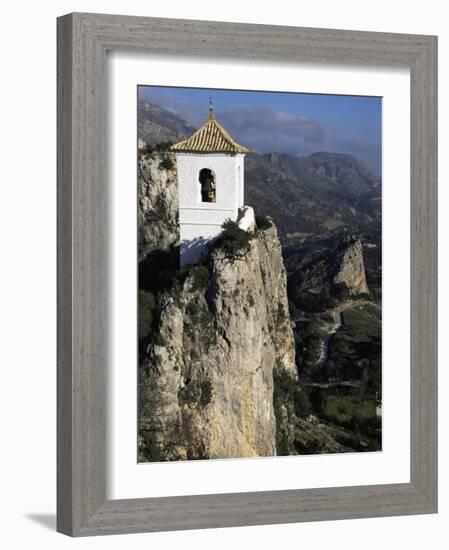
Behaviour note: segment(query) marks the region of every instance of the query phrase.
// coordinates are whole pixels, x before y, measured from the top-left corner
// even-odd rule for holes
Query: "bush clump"
[[[351,298],[347,284],[343,282],[340,283],[337,283],[333,285],[332,292],[333,296],[339,301],[345,301]]]
[[[276,314],[276,326],[278,329],[282,327],[285,322],[288,318],[288,316],[282,303],[278,303],[278,308]]]
[[[212,397],[212,385],[210,381],[211,380],[206,379],[201,382],[200,385],[201,394],[200,401],[201,406],[204,407],[208,405],[211,401]]]
[[[256,213],[255,218],[256,225],[259,230],[264,230],[268,229],[273,226],[272,225],[270,218],[264,215],[257,214]]]
[[[156,143],[146,143],[144,147],[140,150],[141,154],[148,156],[152,155],[153,153],[162,152],[169,152],[172,145],[172,142],[168,141],[164,142]]]
[[[180,400],[184,403],[194,407],[199,405],[203,408],[211,402],[212,396],[212,385],[209,379],[205,379],[200,381],[192,381],[185,385],[179,393]]]
[[[153,337],[153,343],[156,345],[165,347],[167,343],[165,337],[160,333],[156,333]]]
[[[333,307],[336,303],[336,299],[332,297],[327,287],[320,288],[320,292],[304,291],[299,288],[293,288],[289,287],[289,293],[290,299],[293,303],[297,311],[302,312],[320,312]]]
[[[160,152],[166,152],[170,151],[171,147],[173,144],[173,142],[171,141],[163,141],[165,142],[161,142],[154,144],[154,150]]]
[[[299,417],[306,417],[311,414],[312,414],[313,410],[310,400],[307,393],[304,389],[297,389],[294,394],[294,402],[295,414]]]
[[[159,164],[159,168],[162,169],[170,170],[171,169],[174,167],[174,163],[173,162],[169,157],[164,157]]]
[[[292,454],[294,446],[292,437],[295,411],[295,393],[298,388],[297,382],[291,374],[285,370],[279,359],[276,366],[273,371],[273,404],[276,421],[276,445],[277,455],[280,456]]]
[[[246,255],[250,248],[250,243],[254,236],[254,235],[240,228],[237,222],[227,219],[222,225],[223,232],[222,232],[220,240],[218,244],[227,256],[234,258],[242,257]]]
[[[192,271],[192,290],[194,291],[201,290],[205,289],[208,285],[210,277],[209,270],[207,266],[203,265],[199,265],[194,267]]]

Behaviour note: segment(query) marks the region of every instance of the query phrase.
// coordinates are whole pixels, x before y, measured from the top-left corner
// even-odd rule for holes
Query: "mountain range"
[[[361,161],[348,154],[328,152],[316,152],[308,156],[293,156],[279,151],[261,155],[254,151],[245,157],[245,204],[251,205],[257,213],[270,216],[277,226],[283,250],[284,260],[289,275],[332,250],[341,239],[356,235],[364,246],[368,285],[374,289],[380,289],[381,195],[381,180]],[[186,138],[196,130],[177,114],[146,101],[138,104],[138,136],[146,144],[152,146],[162,143],[172,143]]]
[[[196,129],[188,124],[180,117],[168,110],[146,101],[138,103],[138,137],[144,141],[147,145],[155,145],[161,143],[178,141],[192,134]]]
[[[225,231],[200,264],[179,271],[178,177],[175,155],[167,149],[169,144],[184,139],[196,130],[176,114],[147,102],[139,105],[139,144],[138,167],[139,228],[139,461],[153,461],[379,450],[381,446],[381,421],[377,413],[381,390],[380,316],[381,276],[381,180],[364,164],[350,155],[322,151],[303,157],[277,152],[261,155],[254,151],[245,156],[245,204],[254,207],[256,227],[242,256],[230,259],[225,249],[231,241],[236,247],[236,235]]]

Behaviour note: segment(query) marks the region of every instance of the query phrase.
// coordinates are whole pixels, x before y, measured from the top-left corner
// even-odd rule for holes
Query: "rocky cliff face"
[[[337,256],[337,261],[334,267],[333,284],[339,284],[344,283],[348,289],[350,295],[354,296],[365,293],[368,294],[369,290],[366,280],[363,256],[363,247],[361,242],[358,238],[357,240],[341,251]]]
[[[175,283],[161,298],[158,344],[149,344],[140,368],[140,432],[139,461],[264,456],[275,456],[277,433],[288,433],[289,412],[282,404],[276,411],[273,402],[274,377],[283,375],[296,380],[294,341],[288,311],[285,271],[276,229],[274,225],[266,229],[257,231],[244,255],[231,259],[219,245],[212,252],[208,264],[191,268],[183,281]]]
[[[292,280],[297,286],[303,290],[311,292],[318,292],[325,287],[332,291],[343,285],[347,290],[348,296],[356,296],[364,293],[369,294],[369,289],[366,280],[365,270],[363,256],[363,247],[360,239],[353,237],[348,237],[343,239],[329,252],[325,254],[301,268],[295,275]]]
[[[139,260],[143,259],[147,254],[157,249],[166,249],[178,243],[179,239],[178,212],[178,193],[176,165],[174,155],[167,153],[152,152],[154,153],[139,156],[138,167],[138,194]]]

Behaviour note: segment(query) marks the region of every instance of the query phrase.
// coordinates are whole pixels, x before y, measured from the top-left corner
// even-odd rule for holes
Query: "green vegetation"
[[[166,346],[165,338],[160,334],[159,329],[160,318],[162,310],[172,298],[175,304],[180,308],[181,284],[181,279],[179,271],[179,255],[177,250],[175,248],[168,250],[156,250],[147,255],[139,264],[139,296],[138,305],[139,327],[139,362],[142,362],[148,351],[148,344]]]
[[[276,421],[276,447],[278,456],[294,454],[294,434],[295,416],[300,418],[306,417],[312,413],[313,409],[307,393],[295,377],[283,368],[279,360],[273,372],[274,391],[273,389],[273,403]]]
[[[172,218],[170,209],[167,204],[164,196],[160,195],[156,198],[154,208],[154,212],[149,211],[147,214],[147,221],[151,221],[160,223],[161,222],[165,224],[170,228],[175,228],[176,224],[176,220]]]
[[[279,330],[288,318],[288,313],[286,312],[284,307],[282,303],[279,303],[278,306],[276,313],[276,326]]]
[[[147,461],[152,462],[158,462],[167,460],[173,456],[177,446],[182,444],[184,439],[181,424],[174,422],[163,425],[157,425],[150,427],[146,427],[140,430],[141,442],[140,447],[140,451]]]
[[[276,454],[280,456],[292,454],[294,447],[294,439],[291,431],[291,427],[294,423],[294,395],[296,382],[292,376],[286,371],[282,365],[278,362],[273,372],[273,381],[274,385],[273,392],[273,404],[276,421]]]
[[[363,339],[363,335],[370,335],[373,337],[379,337],[381,330],[379,311],[377,307],[369,304],[366,304],[354,307],[343,311],[342,314],[344,327],[355,332],[358,337]]]
[[[381,447],[381,427],[382,423],[381,418],[376,416],[376,401],[372,399],[368,399],[352,396],[328,396],[325,403],[324,418],[331,423],[345,429],[349,435],[355,438],[355,446],[353,442],[352,445],[357,450],[379,450]]]
[[[312,322],[303,323],[297,322],[294,333],[296,357],[297,366],[300,372],[314,364],[318,360],[321,341],[321,332],[318,325]]]
[[[238,223],[228,219],[222,225],[223,232],[217,241],[217,246],[223,250],[227,256],[233,259],[244,257],[250,248],[251,241],[254,237],[254,234],[253,234],[241,229],[238,225]]]
[[[160,346],[166,346],[167,343],[166,340],[162,334],[158,332],[153,335],[153,339],[152,339],[154,344]]]
[[[308,394],[304,389],[298,388],[294,394],[294,400],[295,414],[299,417],[306,417],[311,414],[313,411],[311,403]]]
[[[185,310],[185,314],[183,319],[184,323],[184,334],[191,342],[195,342],[201,346],[206,353],[215,341],[216,335],[214,320],[214,317],[203,300],[194,299],[187,304]]]
[[[192,290],[195,291],[200,290],[204,290],[208,286],[210,278],[209,268],[205,265],[199,265],[191,268],[192,278]]]
[[[146,144],[144,149],[141,149],[140,152],[143,155],[147,155],[147,156],[152,154],[155,152],[169,152],[171,147],[173,143],[169,141],[165,141],[167,142],[162,142],[154,144]]]
[[[372,399],[366,399],[356,396],[343,396],[331,395],[326,397],[324,408],[324,416],[330,421],[342,425],[350,423],[353,418],[357,417],[361,419],[368,418],[376,416],[376,401]]]
[[[313,414],[329,427],[338,429],[336,440],[343,445],[358,451],[371,450],[379,450],[381,446],[381,429],[382,419],[376,415],[377,403],[375,399],[365,395],[365,389],[362,384],[342,382],[329,384],[305,383],[303,389],[309,398]],[[308,454],[308,450],[303,450],[304,454]]]
[[[255,219],[256,225],[259,230],[266,230],[273,226],[272,225],[271,219],[267,216],[259,214],[255,214]]]
[[[328,339],[328,358],[324,365],[315,366],[318,359],[323,336],[333,321],[331,317],[322,313],[310,313],[297,322],[294,330],[297,364],[303,379],[300,384],[305,405],[303,409],[320,419],[321,423],[337,442],[346,447],[357,451],[376,450],[381,449],[381,430],[382,418],[377,416],[377,406],[381,399],[381,322],[380,309],[374,304],[364,303],[342,311],[342,324],[338,331]],[[316,431],[316,439],[295,442],[297,452],[306,454],[319,451],[319,430]],[[301,418],[301,411],[298,402],[299,396],[295,393],[295,414]]]
[[[209,379],[202,379],[204,380],[191,381],[182,388],[179,393],[179,397],[182,402],[191,406],[195,407],[199,405],[203,408],[211,402],[212,396],[212,385]]]
[[[294,314],[299,315],[305,312],[321,312],[334,306],[337,301],[330,293],[326,286],[321,288],[319,292],[305,291],[301,291],[299,287],[289,285],[288,292],[290,303],[290,308]]]
[[[172,159],[168,157],[164,157],[159,164],[159,168],[169,170],[174,168],[174,163]]]
[[[349,299],[350,299],[349,289],[348,289],[347,285],[343,282],[341,283],[337,283],[333,285],[332,291],[333,295],[336,299],[337,302],[343,302]]]
[[[208,405],[211,401],[212,397],[212,386],[211,381],[207,379],[200,382],[200,389],[201,393],[200,402],[201,406],[204,407]]]
[[[362,382],[367,396],[380,399],[381,393],[381,323],[380,312],[375,306],[365,305],[348,309],[342,313],[343,323],[342,327],[332,339],[329,348],[329,356],[333,363],[338,366],[338,379],[355,380]],[[329,374],[324,369],[323,377]]]

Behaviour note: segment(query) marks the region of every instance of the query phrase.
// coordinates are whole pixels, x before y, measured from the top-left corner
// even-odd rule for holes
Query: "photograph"
[[[138,280],[138,462],[152,462],[381,451],[382,439],[382,97],[150,86],[140,85],[137,90]]]
[[[449,352],[439,337],[439,320],[447,325],[449,262],[444,237],[449,231],[447,205],[449,176],[446,97],[449,93],[449,42],[444,3],[432,0],[418,9],[383,0],[370,7],[355,1],[309,3],[173,2],[65,0],[58,2],[11,2],[3,6],[2,51],[2,215],[2,373],[2,535],[4,549],[85,550],[230,550],[270,550],[299,544],[313,549],[380,550],[398,542],[408,550],[441,549],[448,536],[449,478],[443,470],[449,456],[449,410],[445,406]],[[26,144],[31,128],[38,136]]]

